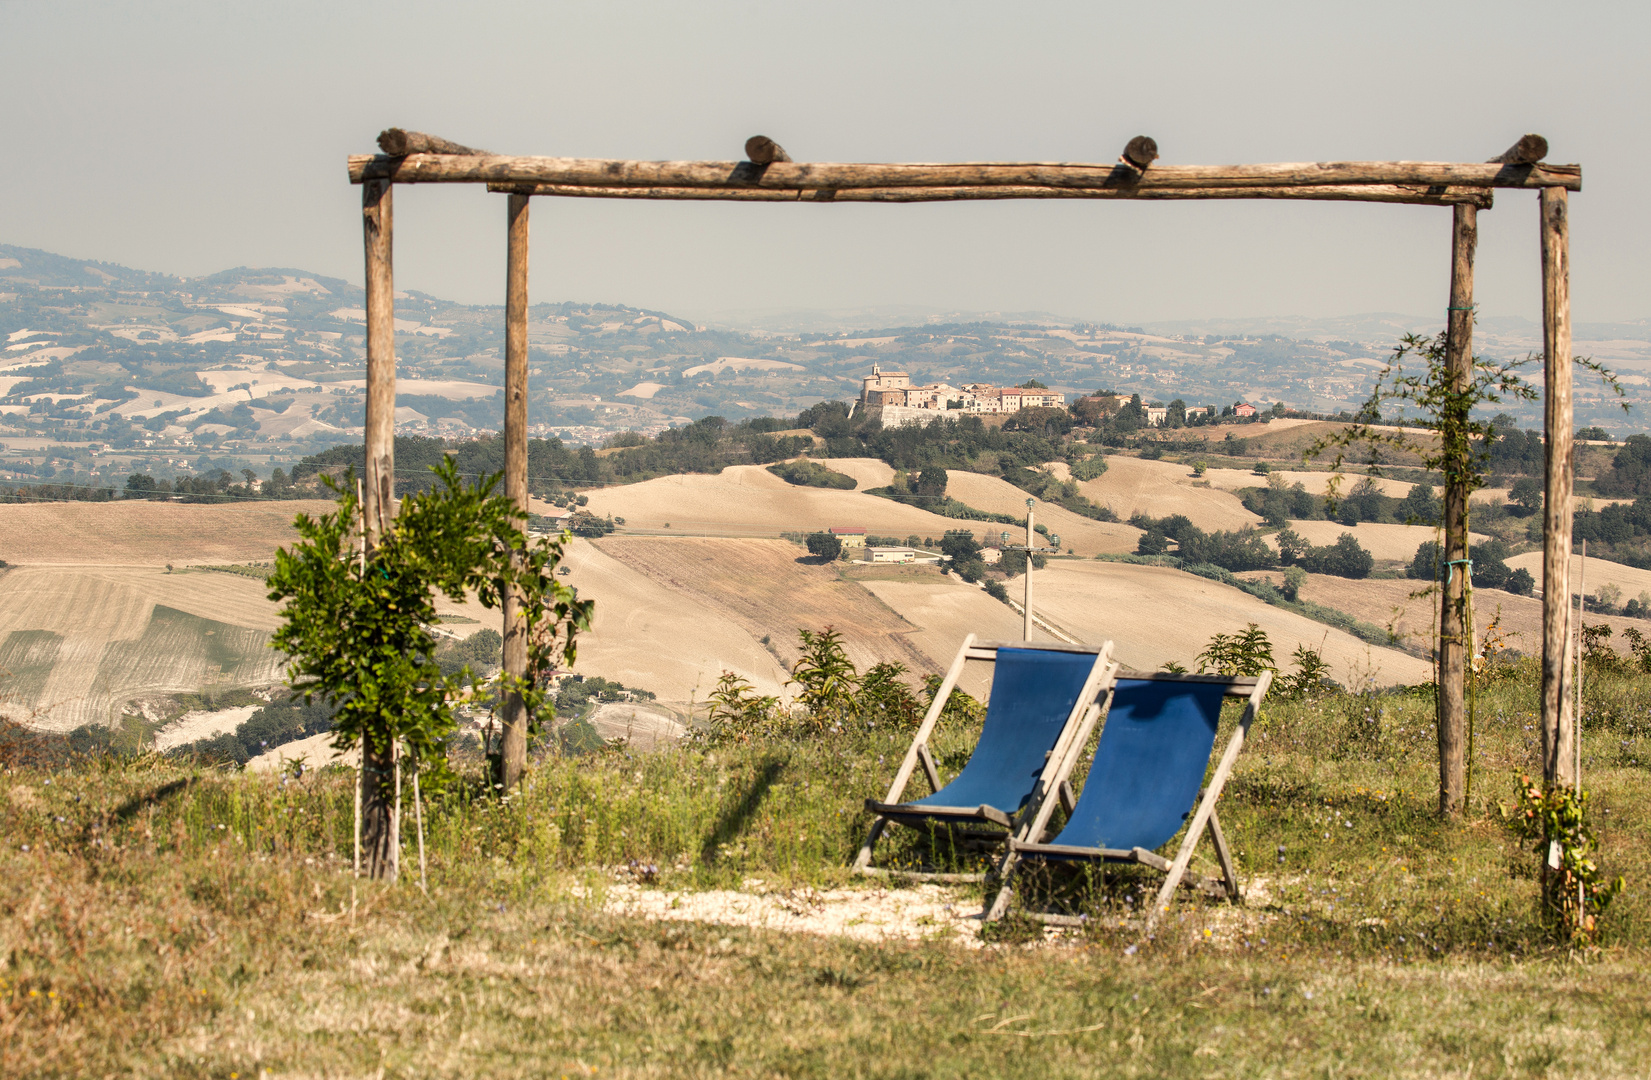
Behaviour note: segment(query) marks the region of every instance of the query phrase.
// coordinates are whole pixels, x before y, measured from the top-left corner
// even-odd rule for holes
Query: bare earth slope
[[[1197,486],[1192,472],[1186,465],[1121,456],[1107,457],[1108,470],[1096,479],[1079,483],[1081,491],[1097,505],[1108,506],[1121,518],[1126,520],[1136,512],[1159,518],[1182,513],[1195,525],[1207,531],[1236,529],[1246,525],[1258,525],[1262,519],[1245,509],[1237,497],[1228,492],[1207,486]]]
[[[908,640],[913,627],[858,584],[841,578],[837,564],[818,565],[797,545],[787,541],[751,539],[609,537],[600,542],[601,551],[620,564],[695,604],[714,610],[759,640],[768,636],[773,653],[788,667],[799,658],[798,629],[817,631],[828,625],[844,633],[848,654],[861,671],[880,661],[899,662],[918,674],[937,669],[934,657]]]
[[[1429,648],[1436,632],[1437,595],[1414,597],[1410,594],[1427,589],[1432,583],[1406,579],[1376,579],[1355,581],[1324,575],[1309,575],[1301,590],[1302,598],[1336,608],[1367,622],[1392,629],[1398,636],[1424,649]],[[1492,620],[1499,617],[1506,646],[1527,654],[1540,654],[1542,646],[1542,604],[1539,598],[1521,597],[1496,589],[1477,589],[1474,593],[1475,634],[1482,637]],[[1647,633],[1651,628],[1644,620],[1588,615],[1588,624],[1606,623],[1614,627],[1614,640],[1620,643],[1623,629],[1633,627]],[[1277,583],[1279,574],[1251,576],[1268,577]]]
[[[579,638],[575,673],[597,675],[649,691],[671,702],[705,701],[723,671],[729,669],[752,683],[759,693],[779,695],[787,673],[753,634],[719,607],[702,598],[664,584],[587,540],[574,540],[564,564],[572,571],[564,580],[596,603],[593,629]],[[463,637],[483,627],[500,628],[501,614],[473,600],[463,606],[444,601],[437,606],[442,613],[455,612],[477,619],[479,626],[454,626]]]
[[[152,502],[0,504],[0,557],[12,563],[138,564],[156,566],[269,560],[277,547],[295,540],[292,522],[297,513],[319,514],[335,506],[331,501],[307,500],[218,505]]]
[[[1367,669],[1378,684],[1425,682],[1431,675],[1428,662],[1396,650],[1374,647],[1345,633],[1265,603],[1234,588],[1168,568],[1101,562],[1058,560],[1036,575],[1033,600],[1037,611],[1087,642],[1113,638],[1120,663],[1144,669],[1156,669],[1171,659],[1195,670],[1197,656],[1215,632],[1234,633],[1253,621],[1269,634],[1278,666],[1289,671],[1288,657],[1300,643],[1323,648],[1336,680],[1357,685]]]
[[[776,537],[783,531],[813,531],[836,526],[861,526],[874,533],[904,537],[912,534],[937,537],[960,523],[888,500],[852,491],[802,487],[789,484],[758,466],[733,466],[716,475],[675,475],[590,493],[590,511],[625,518],[627,529],[663,530],[665,525],[691,535]]]
[[[1651,591],[1651,570],[1639,569],[1591,557],[1586,560],[1586,581],[1582,582],[1589,595],[1595,595],[1599,587],[1609,583],[1616,585],[1622,592],[1622,602]],[[1542,551],[1533,551],[1505,560],[1511,568],[1525,568],[1533,575],[1539,595],[1542,588]],[[1579,581],[1583,573],[1583,560],[1580,555],[1572,554],[1570,564],[1571,588],[1574,596],[1578,591]]]
[[[1084,555],[1134,552],[1141,531],[1124,524],[1097,521],[1040,500],[1034,500],[1035,521],[1061,537],[1062,545]],[[975,509],[1024,518],[1027,493],[999,478],[951,469],[946,493]],[[1021,542],[1024,537],[1014,537],[1013,527],[978,523],[959,523],[993,531],[1008,529],[1016,542]]]

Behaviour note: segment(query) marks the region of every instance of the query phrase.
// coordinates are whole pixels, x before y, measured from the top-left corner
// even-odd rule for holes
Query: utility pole
[[[1033,515],[1034,499],[1027,498],[1026,540],[1024,545],[1012,545],[1008,543],[1010,535],[1006,530],[1000,533],[1003,551],[1021,550],[1026,555],[1023,612],[1023,640],[1031,641],[1034,624],[1032,600],[1033,553],[1042,549],[1034,543],[1035,533]],[[1059,536],[1050,535],[1050,549],[1059,552]]]

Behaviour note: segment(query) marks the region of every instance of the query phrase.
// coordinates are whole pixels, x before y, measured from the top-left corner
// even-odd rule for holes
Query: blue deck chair
[[[866,807],[877,816],[852,868],[858,873],[883,873],[870,865],[875,845],[890,822],[916,828],[939,826],[972,843],[997,843],[1020,834],[1054,790],[1071,799],[1066,780],[1105,706],[1095,700],[1112,681],[1111,641],[1099,646],[1077,646],[1054,643],[980,642],[968,634],[934,698],[884,800],[866,800]],[[994,663],[993,686],[980,738],[964,769],[943,786],[927,744],[944,706],[969,659]],[[920,765],[933,793],[915,800],[904,800],[906,786]],[[910,876],[941,880],[979,880],[985,875],[914,873]]]
[[[1039,813],[1023,836],[1011,838],[999,872],[1002,885],[986,914],[987,921],[1003,916],[1011,899],[1014,869],[1024,861],[1141,863],[1167,875],[1146,921],[1149,929],[1168,907],[1178,886],[1185,884],[1240,900],[1236,873],[1214,809],[1273,676],[1269,671],[1258,677],[1180,675],[1127,672],[1118,677],[1089,775],[1061,833],[1047,842],[1040,842],[1054,804]],[[1222,702],[1225,697],[1247,698],[1247,706],[1206,786]],[[1188,867],[1201,834],[1208,830],[1223,875],[1218,883],[1189,874]],[[1156,853],[1186,825],[1186,831],[1173,861]],[[1069,916],[1030,914],[1051,923],[1076,922]]]

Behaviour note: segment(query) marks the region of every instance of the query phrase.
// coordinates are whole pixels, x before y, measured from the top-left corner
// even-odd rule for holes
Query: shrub
[[[801,459],[767,466],[767,471],[794,485],[846,490],[856,489],[857,483],[852,477],[807,459]]]
[[[806,535],[805,544],[811,555],[828,562],[837,559],[842,552],[843,546],[841,539],[827,531],[818,531]]]
[[[1297,600],[1301,586],[1306,582],[1307,572],[1301,566],[1290,566],[1285,572],[1281,591],[1287,600],[1293,602]]]
[[[1263,671],[1276,670],[1271,643],[1264,631],[1253,621],[1242,632],[1230,635],[1216,633],[1197,658],[1200,673],[1213,672],[1230,676],[1259,676]]]
[[[1343,533],[1334,545],[1309,547],[1300,558],[1300,565],[1309,572],[1359,579],[1368,577],[1374,566],[1373,556],[1360,545],[1351,533]]]

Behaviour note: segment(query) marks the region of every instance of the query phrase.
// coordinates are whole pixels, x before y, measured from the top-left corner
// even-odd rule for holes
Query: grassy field
[[[1047,941],[1014,920],[983,949],[935,940],[885,943],[615,915],[610,898],[647,863],[640,888],[680,894],[761,880],[795,898],[850,883],[844,869],[866,823],[859,802],[885,785],[904,735],[879,729],[814,740],[539,760],[522,792],[500,803],[456,790],[429,808],[430,895],[420,892],[410,827],[401,884],[355,882],[349,873],[351,778],[338,772],[294,780],[205,772],[153,760],[0,771],[0,1073],[9,1076],[1039,1076],[1640,1076],[1651,1044],[1646,938],[1651,929],[1651,859],[1645,848],[1651,701],[1641,681],[1595,679],[1584,759],[1608,872],[1628,877],[1596,948],[1573,951],[1551,943],[1536,918],[1534,858],[1507,830],[1496,807],[1532,760],[1534,692],[1528,679],[1498,682],[1482,694],[1473,799],[1459,822],[1435,818],[1431,701],[1412,695],[1273,703],[1265,712],[1222,806],[1250,900],[1240,908],[1188,900],[1150,941],[1129,917],[1136,880],[1124,873],[1073,900],[1092,917],[1087,930]],[[944,771],[960,766],[972,733],[943,731],[938,750]],[[957,905],[979,905],[980,891],[959,887]],[[895,858],[922,855],[907,839]]]

